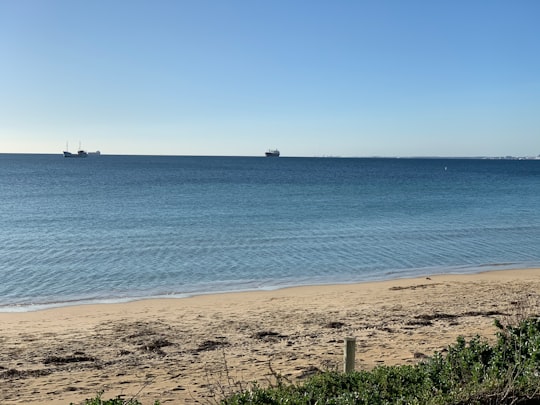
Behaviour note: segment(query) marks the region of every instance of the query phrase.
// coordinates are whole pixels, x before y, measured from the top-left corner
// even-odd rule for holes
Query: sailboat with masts
[[[79,149],[76,154],[74,153],[69,152],[68,144],[66,142],[66,150],[64,151],[63,152],[64,157],[67,158],[86,158],[88,155],[88,153],[81,148],[80,143],[79,144]]]

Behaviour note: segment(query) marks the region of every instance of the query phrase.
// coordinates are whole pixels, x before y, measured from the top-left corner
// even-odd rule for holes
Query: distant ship
[[[79,150],[76,154],[68,151],[64,151],[63,154],[65,158],[85,158],[89,155],[88,154],[87,152],[83,150]]]
[[[280,155],[280,154],[279,150],[275,149],[273,150],[269,150],[266,152],[265,153],[266,157],[279,157]]]
[[[81,148],[79,144],[79,149],[77,153],[72,153],[68,151],[68,147],[66,144],[66,149],[67,150],[63,151],[63,156],[66,158],[86,158],[88,155],[88,153],[82,149]]]

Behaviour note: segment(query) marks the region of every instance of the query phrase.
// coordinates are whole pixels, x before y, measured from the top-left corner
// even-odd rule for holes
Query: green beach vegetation
[[[522,320],[513,326],[495,322],[498,329],[496,342],[490,346],[484,338],[476,337],[468,341],[461,337],[443,353],[438,353],[415,365],[379,366],[369,371],[357,371],[349,373],[330,371],[318,373],[301,384],[292,384],[277,375],[276,383],[269,387],[262,387],[256,384],[232,394],[206,403],[226,405],[270,405],[274,404],[309,405],[344,405],[361,404],[378,405],[403,404],[454,405],[475,404],[489,405],[502,404],[540,404],[540,319],[535,317]],[[132,402],[99,401],[87,400],[86,405],[140,405],[138,401]]]
[[[305,405],[324,404],[331,405],[368,404],[372,405],[393,404],[535,404],[540,403],[540,318],[530,318],[520,322],[515,326],[504,326],[496,320],[498,330],[496,343],[492,346],[478,336],[467,342],[462,338],[448,348],[445,354],[438,353],[417,365],[380,366],[370,371],[361,371],[349,373],[328,372],[317,374],[301,385],[281,384],[268,388],[256,386],[222,400],[222,405],[259,404],[286,404]]]
[[[106,399],[102,399],[103,392],[97,394],[95,398],[85,400],[84,405],[143,405],[139,400],[135,398],[125,399],[121,396],[115,398],[104,400]],[[153,405],[160,405],[159,401],[155,401]],[[74,405],[72,402],[70,405]]]

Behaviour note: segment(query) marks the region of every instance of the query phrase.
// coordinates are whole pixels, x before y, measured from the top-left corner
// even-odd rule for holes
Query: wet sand
[[[209,403],[230,389],[257,380],[263,384],[274,382],[277,374],[294,383],[319,370],[342,369],[344,337],[356,337],[356,369],[369,369],[380,364],[412,364],[437,351],[442,351],[460,335],[469,338],[478,335],[494,340],[494,318],[506,321],[537,313],[540,290],[540,269],[489,272],[472,275],[440,275],[414,279],[354,284],[290,288],[281,290],[209,295],[177,299],[144,300],[125,304],[84,305],[24,313],[0,313],[0,404],[60,404],[79,403],[103,390],[105,399],[124,394],[127,399],[135,395],[145,405],[159,399],[162,404]]]

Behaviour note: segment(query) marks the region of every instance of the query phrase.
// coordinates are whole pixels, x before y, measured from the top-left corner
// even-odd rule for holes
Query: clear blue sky
[[[82,142],[83,148],[113,154],[224,155],[261,155],[269,148],[279,148],[284,156],[416,156],[539,155],[540,147],[540,1],[534,0],[424,0],[320,1],[316,0],[218,1],[197,0],[151,1],[122,0],[0,0],[0,152],[61,153],[68,141],[72,150]]]

